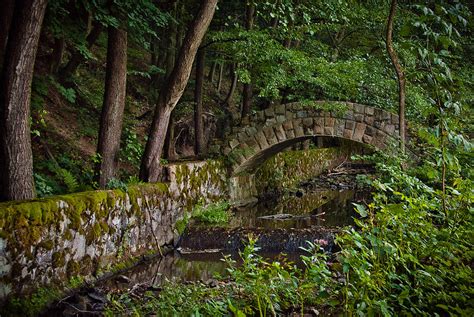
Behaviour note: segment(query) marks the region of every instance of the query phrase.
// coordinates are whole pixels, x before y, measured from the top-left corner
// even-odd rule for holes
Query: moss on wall
[[[305,150],[281,152],[268,160],[257,170],[255,177],[255,183],[258,193],[262,193],[273,190],[280,190],[284,188],[291,188],[296,186],[301,182],[314,177],[342,162],[350,156],[350,148],[346,147],[333,147],[331,148],[321,148]]]
[[[182,218],[186,206],[190,208],[201,198],[210,201],[224,197],[227,192],[226,180],[227,176],[221,160],[180,164],[176,166],[176,179],[169,184],[160,183],[135,185],[128,188],[126,192],[119,190],[92,191],[51,197],[28,201],[0,203],[0,260],[7,264],[0,278],[0,305],[7,295],[26,295],[38,287],[62,283],[73,276],[89,276],[118,263],[129,263],[130,260],[159,249],[163,244],[172,242],[176,222]]]

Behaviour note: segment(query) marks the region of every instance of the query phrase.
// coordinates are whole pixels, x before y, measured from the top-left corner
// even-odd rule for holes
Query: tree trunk
[[[246,123],[247,120],[250,113],[251,108],[252,94],[252,87],[251,83],[247,83],[243,85],[243,97],[242,104],[241,119],[242,123]],[[255,4],[251,0],[246,6],[246,17],[245,26],[247,30],[251,30],[253,28],[255,9]]]
[[[64,68],[61,69],[59,75],[60,80],[63,81],[67,80],[76,70],[79,65],[83,62],[85,58],[80,52],[76,50],[71,56],[69,61]],[[102,26],[100,23],[96,23],[89,34],[86,36],[87,48],[90,49],[97,40],[99,36],[102,31]]]
[[[237,76],[235,70],[235,64],[231,64],[230,69],[231,77],[232,79],[230,88],[224,101],[222,104],[224,107],[228,107],[229,105],[229,103],[232,98],[236,88],[237,84]]]
[[[192,69],[193,63],[196,53],[212,19],[217,4],[217,0],[203,0],[199,10],[194,19],[189,26],[180,51],[179,57],[175,64],[174,68],[166,84],[161,91],[157,104],[152,124],[141,165],[140,178],[145,181],[156,182],[158,178],[159,174],[160,159],[162,152],[165,137],[168,126],[170,113],[174,108],[181,97],[187,84]]]
[[[177,160],[176,159],[175,138],[175,121],[173,111],[170,116],[169,121],[166,137],[165,141],[163,154],[165,158],[169,161]]]
[[[244,84],[243,87],[243,98],[242,105],[241,120],[244,124],[248,118],[251,109],[252,95],[252,85],[250,84]]]
[[[211,66],[211,68],[209,72],[208,78],[212,85],[213,81],[214,83],[216,69],[217,67],[217,63],[218,62],[214,61]]]
[[[2,9],[3,12],[0,15],[0,65],[2,65],[6,47],[8,39],[9,32],[14,11],[15,0],[3,0]]]
[[[35,59],[42,24],[48,0],[20,0],[15,2],[15,8],[6,48],[6,52],[0,80],[0,201],[30,199],[35,197],[35,189],[33,177],[33,162],[30,131],[30,98]]]
[[[64,54],[65,48],[65,39],[63,38],[56,38],[54,42],[54,46],[50,61],[50,73],[53,74],[57,73],[58,69],[60,65]]]
[[[200,157],[203,152],[204,145],[203,130],[203,113],[202,96],[204,77],[205,55],[205,49],[199,49],[197,54],[196,61],[196,75],[194,96],[195,102],[194,114],[195,136],[195,155]]]
[[[220,93],[222,85],[223,77],[224,64],[222,61],[219,65],[219,72],[217,85],[216,90],[217,90],[217,94],[220,95]]]
[[[126,89],[127,63],[127,31],[109,26],[108,35],[107,61],[104,100],[101,117],[100,127],[97,152],[102,157],[98,167],[99,181],[99,186],[104,189],[107,184],[115,175],[118,162],[118,156],[120,145],[124,109],[125,105]]]
[[[405,152],[405,88],[406,82],[404,73],[396,52],[393,47],[393,41],[392,37],[393,33],[393,23],[396,12],[397,0],[392,0],[391,3],[390,11],[387,22],[386,39],[386,47],[387,51],[397,75],[399,92],[399,128],[400,144],[400,148],[403,153]]]

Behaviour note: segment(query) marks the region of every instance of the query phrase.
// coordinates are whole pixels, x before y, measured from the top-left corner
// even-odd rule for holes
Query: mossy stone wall
[[[305,150],[289,151],[281,152],[268,160],[257,170],[255,177],[255,184],[257,192],[261,193],[273,190],[279,190],[285,188],[291,188],[296,186],[302,181],[316,177],[323,172],[340,164],[345,160],[350,158],[350,148],[342,146],[343,147],[319,148]]]
[[[108,190],[84,192],[29,201],[0,203],[0,303],[7,299],[30,293],[35,289],[44,286],[64,283],[73,277],[82,276],[89,278],[99,275],[120,263],[130,263],[130,260],[149,253],[157,253],[161,246],[172,243],[177,234],[175,227],[176,222],[182,218],[185,210],[191,208],[199,200],[208,202],[227,197],[226,170],[223,163],[219,161],[200,162],[169,165],[171,182],[166,184],[162,183],[137,185],[129,188],[127,192],[119,190]]]

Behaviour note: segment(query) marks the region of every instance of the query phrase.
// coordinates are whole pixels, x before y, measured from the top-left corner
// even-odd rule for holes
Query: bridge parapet
[[[316,136],[338,137],[361,143],[368,144],[380,149],[385,149],[390,142],[398,143],[399,137],[399,119],[398,115],[374,107],[348,102],[339,102],[317,101],[310,105],[303,103],[292,103],[276,105],[253,114],[249,124],[235,130],[230,136],[223,150],[223,154],[231,157],[234,162],[233,169],[234,173],[239,173],[254,167],[258,163],[294,143]],[[331,111],[324,109],[338,109]]]

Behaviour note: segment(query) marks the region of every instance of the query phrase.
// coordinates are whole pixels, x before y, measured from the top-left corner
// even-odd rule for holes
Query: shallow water
[[[254,206],[235,210],[230,225],[230,231],[234,228],[239,228],[289,229],[297,229],[325,227],[338,227],[352,224],[354,215],[352,202],[360,200],[365,196],[352,190],[337,191],[333,190],[322,190],[305,193],[300,197],[293,195],[288,195],[277,200],[265,201]],[[141,264],[122,274],[128,279],[121,278],[107,280],[101,285],[107,289],[123,289],[138,283],[145,283],[149,285],[161,285],[165,280],[192,281],[207,281],[213,278],[216,273],[225,277],[227,265],[222,260],[225,254],[231,255],[233,259],[239,262],[238,250],[224,251],[218,250],[202,252],[198,250],[188,250],[185,254],[175,251],[168,254],[162,258],[158,258]],[[285,255],[287,260],[295,263],[299,263],[299,257],[304,251],[296,250]],[[268,252],[260,254],[267,260],[283,260],[281,252]],[[275,215],[279,219],[264,218]],[[284,214],[284,220],[280,216]]]

